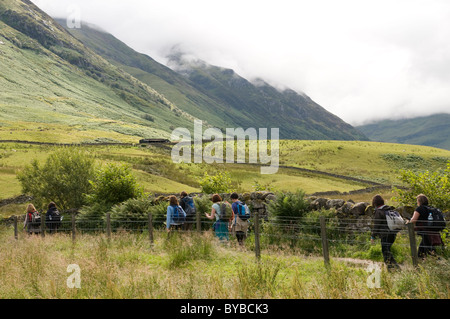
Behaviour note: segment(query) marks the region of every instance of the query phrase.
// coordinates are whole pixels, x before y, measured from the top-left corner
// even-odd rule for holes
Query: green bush
[[[106,213],[110,211],[113,206],[121,203],[133,198],[140,198],[143,194],[143,189],[138,186],[136,178],[132,175],[131,168],[126,164],[119,165],[110,163],[103,167],[96,170],[93,177],[89,182],[91,189],[85,196],[87,205],[83,206],[77,220],[79,227],[91,230],[97,230],[104,227],[104,221]],[[118,207],[114,212],[116,219],[120,215]]]
[[[90,192],[91,188],[90,180],[93,178],[95,170],[94,159],[85,152],[74,148],[63,148],[51,154],[42,166],[36,159],[22,171],[16,175],[21,184],[23,193],[28,194],[34,197],[34,202],[37,207],[43,208],[51,201],[55,202],[59,208],[63,210],[73,208],[81,208],[85,202],[85,194]]]
[[[149,209],[152,214],[153,226],[155,228],[164,228],[166,220],[166,216],[167,212],[168,202],[161,201],[156,203],[152,206]]]
[[[220,172],[215,175],[210,176],[206,171],[204,175],[200,182],[199,182],[202,192],[206,194],[223,193],[229,193],[233,191],[232,187],[232,183],[231,176],[228,172]]]
[[[113,205],[118,204],[132,198],[137,198],[143,195],[143,189],[138,184],[136,178],[132,173],[131,167],[125,164],[116,164],[110,163],[95,172],[95,177],[90,183],[92,188],[90,193],[86,197],[89,204],[101,203],[108,207],[112,207]]]
[[[200,214],[201,226],[202,230],[209,229],[211,226],[211,222],[210,220],[206,218],[205,213],[210,213],[211,211],[212,204],[213,204],[209,196],[201,196],[203,197],[196,196],[195,198],[194,196],[194,201],[196,208],[197,212]]]
[[[431,205],[447,210],[450,210],[450,162],[449,162],[446,169],[442,171],[443,170],[432,172],[428,171],[422,172],[416,172],[409,170],[402,170],[400,178],[408,187],[407,189],[402,189],[396,188],[398,196],[393,199],[403,204],[414,206],[416,205],[416,196],[422,193],[428,197]]]
[[[291,220],[295,220],[296,218],[303,217],[309,210],[309,205],[305,197],[305,192],[302,190],[298,190],[294,193],[289,192],[285,193],[278,192],[275,200],[270,202],[267,208],[269,215],[270,216],[277,220],[287,218]]]
[[[148,227],[148,217],[150,210],[151,212],[152,200],[144,198],[140,199],[135,198],[131,198],[122,203],[113,206],[110,212],[111,216],[111,221],[113,228],[134,229],[142,229]]]
[[[76,221],[78,230],[83,231],[89,232],[102,231],[104,230],[106,226],[104,218],[106,213],[108,212],[110,208],[101,203],[95,203],[88,206],[83,206],[80,211],[77,217]]]

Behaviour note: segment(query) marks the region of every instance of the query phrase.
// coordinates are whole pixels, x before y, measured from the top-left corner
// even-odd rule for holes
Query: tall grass
[[[449,298],[450,274],[448,270],[450,265],[447,259],[431,260],[421,263],[419,271],[406,265],[401,272],[389,273],[383,270],[381,274],[381,288],[371,290],[366,283],[368,274],[365,266],[346,263],[333,259],[330,268],[325,268],[322,258],[269,250],[264,250],[260,261],[255,260],[254,251],[238,249],[234,246],[220,244],[209,231],[199,235],[174,234],[170,237],[164,232],[156,232],[154,245],[150,245],[147,234],[143,233],[115,232],[110,239],[102,235],[87,234],[78,236],[76,242],[72,243],[71,236],[63,234],[47,235],[43,238],[21,234],[16,241],[11,230],[2,228],[0,232],[0,298],[67,298],[71,299],[114,298],[234,298],[444,298]],[[71,264],[78,264],[81,270],[81,289],[67,287],[68,274],[67,266]]]
[[[169,256],[168,262],[167,264],[169,269],[181,267],[195,260],[210,260],[215,255],[215,248],[212,242],[215,239],[211,236],[207,236],[201,237],[196,234],[191,235],[189,234],[181,234],[176,232],[167,236],[169,237],[164,243],[164,247]]]

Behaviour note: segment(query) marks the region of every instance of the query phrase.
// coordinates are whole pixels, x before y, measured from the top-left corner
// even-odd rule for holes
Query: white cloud
[[[52,16],[68,16],[67,8],[74,3],[80,7],[83,20],[99,25],[138,51],[149,55],[161,62],[166,63],[165,56],[174,45],[178,45],[190,53],[212,64],[232,68],[241,75],[250,79],[260,77],[278,87],[286,86],[306,94],[327,109],[352,124],[358,124],[375,119],[407,117],[443,112],[450,113],[450,31],[450,2],[443,0],[373,0],[368,1],[352,0],[267,0],[263,1],[245,0],[214,1],[210,0],[130,0],[126,1],[110,0],[32,0],[41,8]]]

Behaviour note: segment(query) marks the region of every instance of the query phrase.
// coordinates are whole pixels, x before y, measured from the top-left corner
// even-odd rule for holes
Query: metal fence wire
[[[329,248],[343,244],[356,246],[366,250],[373,227],[378,223],[386,223],[385,220],[375,220],[371,218],[344,218],[320,216],[316,217],[303,217],[281,216],[260,218],[259,213],[254,213],[248,221],[249,225],[248,234],[254,238],[254,248],[256,257],[260,259],[261,242],[267,245],[294,245],[299,244],[304,247],[308,244],[310,249],[322,252],[326,264],[329,264]],[[148,233],[152,245],[155,232],[166,232],[166,216],[159,215],[155,216],[151,214],[139,216],[132,216],[125,218],[114,218],[108,213],[105,217],[97,218],[80,218],[75,214],[68,215],[55,227],[42,221],[38,234],[44,237],[46,233],[72,233],[72,239],[76,240],[77,234],[105,234],[110,238],[114,232],[142,233]],[[174,230],[181,233],[204,233],[212,230],[214,222],[203,217],[199,213]],[[417,254],[415,224],[409,223],[396,232],[397,236],[409,238],[409,242],[395,243],[401,247],[410,248],[413,264],[417,266]],[[422,235],[435,234],[440,232],[436,229],[435,222],[429,221],[427,227],[419,233]],[[14,216],[13,221],[15,238],[18,239],[19,228],[18,223],[19,218]],[[385,227],[380,235],[392,233]],[[443,234],[448,234],[448,221]]]

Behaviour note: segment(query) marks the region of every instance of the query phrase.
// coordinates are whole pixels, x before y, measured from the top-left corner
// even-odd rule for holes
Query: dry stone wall
[[[347,231],[368,230],[370,229],[372,221],[374,209],[369,202],[355,202],[351,200],[335,199],[331,199],[323,197],[311,196],[305,198],[309,204],[310,211],[327,210],[334,210],[339,220],[345,220],[345,223],[342,224]],[[255,192],[239,194],[239,199],[251,207],[253,213],[258,212],[262,219],[266,219],[269,217],[268,206],[271,201],[276,199],[276,193],[261,191],[263,192]],[[401,206],[395,208],[405,218],[411,218],[414,211],[414,207],[406,206]],[[223,199],[230,201],[230,194],[220,194]],[[191,196],[210,196],[212,195],[195,194],[191,194]]]

